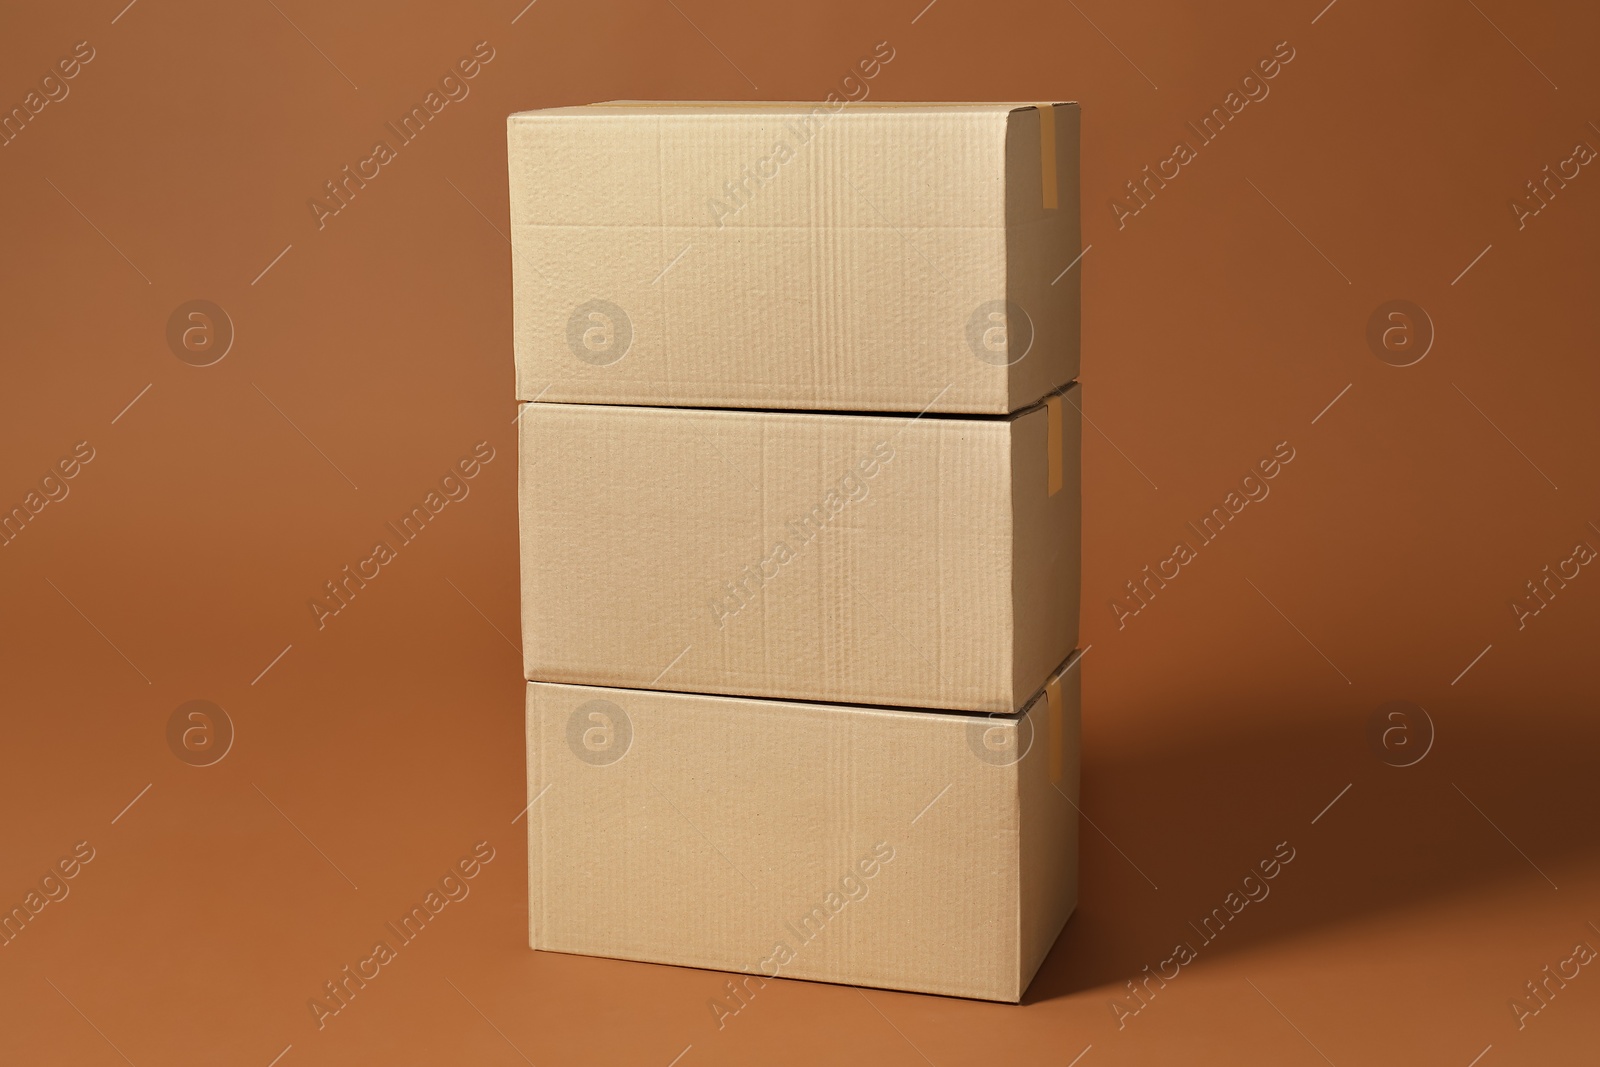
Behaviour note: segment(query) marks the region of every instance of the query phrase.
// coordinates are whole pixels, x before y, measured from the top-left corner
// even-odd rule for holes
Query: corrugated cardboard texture
[[[1024,714],[994,718],[531,683],[527,704],[531,945],[539,949],[747,972],[733,982],[741,1000],[761,996],[762,976],[810,979],[1017,1002],[1076,904],[1079,671],[1074,661]]]
[[[535,403],[522,406],[520,499],[524,663],[529,680],[996,713],[1015,712],[1077,644],[1079,586],[1079,420],[1075,385],[1057,402],[1006,418],[831,415]],[[1051,494],[1051,438],[1057,446],[1061,486]],[[1060,433],[1050,434],[1051,409],[1059,411]]]
[[[1066,269],[1080,254],[1077,105],[852,103],[835,110],[816,104],[642,104],[558,108],[512,115],[508,121],[517,385],[519,399],[675,406],[909,412],[1007,413],[1023,408],[1078,376],[1079,272]]]

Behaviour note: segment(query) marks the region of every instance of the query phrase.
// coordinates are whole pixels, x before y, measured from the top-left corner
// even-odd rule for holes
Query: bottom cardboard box
[[[721,1003],[734,1014],[771,978],[795,978],[1017,1002],[1077,903],[1080,682],[1076,656],[1065,663],[1020,714],[991,716],[737,698],[533,682],[527,688],[531,946],[540,949],[740,972]]]

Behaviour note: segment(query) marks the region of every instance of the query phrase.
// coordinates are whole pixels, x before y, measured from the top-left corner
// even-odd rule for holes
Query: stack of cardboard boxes
[[[523,636],[527,688],[531,941],[535,948],[736,971],[729,1011],[777,976],[1017,1001],[1076,904],[1080,450],[1078,367],[1078,108],[1069,104],[830,105],[617,103],[514,114],[508,128],[520,437]]]

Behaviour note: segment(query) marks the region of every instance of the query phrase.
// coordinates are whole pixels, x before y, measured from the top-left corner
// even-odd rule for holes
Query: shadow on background
[[[1085,748],[1083,812],[1105,833],[1081,826],[1082,883],[1079,906],[1037,975],[1023,1003],[1035,1003],[1107,986],[1113,994],[1186,942],[1198,951],[1195,963],[1362,919],[1415,909],[1500,883],[1532,893],[1551,892],[1550,906],[1578,907],[1584,898],[1554,888],[1600,856],[1600,793],[1592,786],[1600,726],[1592,717],[1593,700],[1570,699],[1556,706],[1474,705],[1430,710],[1436,736],[1429,754],[1411,767],[1385,764],[1368,740],[1369,705],[1354,713],[1284,713],[1269,717],[1231,707],[1194,708],[1192,733],[1145,747]],[[1195,929],[1281,841],[1294,850],[1294,859],[1270,882],[1266,898],[1248,904],[1209,942]]]

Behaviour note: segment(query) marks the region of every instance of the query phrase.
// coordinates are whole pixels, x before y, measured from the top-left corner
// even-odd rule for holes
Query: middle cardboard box
[[[524,667],[529,681],[1006,714],[1021,710],[1077,645],[1079,608],[1081,388],[1075,384],[1009,416],[825,414],[548,403],[524,403],[520,415],[520,509]]]

